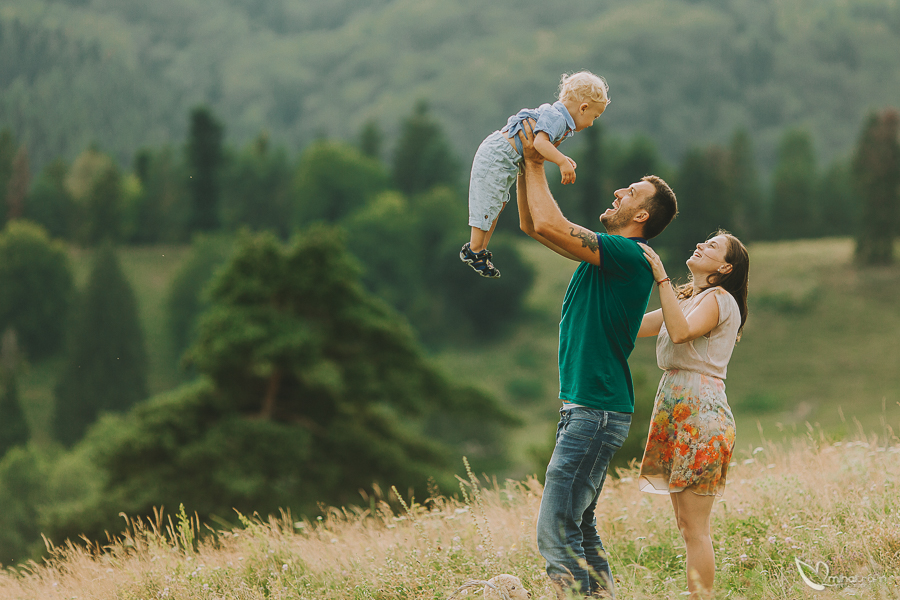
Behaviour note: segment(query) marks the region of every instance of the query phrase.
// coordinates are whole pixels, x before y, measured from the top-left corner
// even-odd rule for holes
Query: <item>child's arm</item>
[[[576,179],[575,170],[575,162],[560,152],[554,144],[550,142],[549,135],[544,131],[540,131],[536,133],[534,141],[534,148],[546,159],[558,165],[562,176],[562,183],[565,184],[573,183]]]

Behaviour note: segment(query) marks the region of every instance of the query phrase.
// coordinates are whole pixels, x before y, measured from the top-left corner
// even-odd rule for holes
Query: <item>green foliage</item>
[[[126,207],[123,226],[126,238],[130,243],[145,244],[163,242],[180,242],[186,240],[190,207],[186,183],[189,179],[186,167],[171,147],[163,147],[159,149],[142,149],[136,155],[134,161],[134,174],[139,184],[137,192]]]
[[[373,485],[421,486],[430,474],[447,484],[450,460],[463,446],[474,451],[476,461],[502,460],[504,444],[503,426],[514,421],[489,395],[449,383],[423,355],[405,322],[360,286],[356,262],[345,250],[338,229],[316,228],[283,246],[273,234],[243,234],[228,265],[217,273],[209,290],[210,306],[201,319],[198,337],[187,358],[201,376],[198,381],[141,404],[125,416],[109,416],[94,428],[81,446],[101,469],[107,489],[82,511],[55,521],[54,536],[70,536],[86,530],[93,536],[112,526],[120,510],[132,515],[149,515],[153,506],[185,504],[206,519],[213,515],[226,519],[237,511],[269,513],[281,506],[311,513],[319,502],[351,503],[358,489]]]
[[[767,222],[761,185],[750,136],[745,129],[739,129],[732,135],[725,167],[725,187],[724,196],[733,209],[732,232],[745,242],[761,239],[765,236]]]
[[[412,114],[402,123],[399,138],[394,152],[392,176],[394,183],[399,190],[410,195],[424,192],[436,186],[442,185],[453,187],[459,185],[460,167],[446,138],[440,123],[429,114],[428,102],[420,100],[416,105]]]
[[[900,136],[900,113],[893,108],[878,114],[870,115],[863,128],[853,162],[853,173],[855,189],[863,193],[864,203],[861,224],[857,240],[856,259],[863,264],[891,264],[894,258],[894,240],[900,230]]]
[[[687,147],[725,141],[738,123],[754,132],[762,165],[772,166],[780,130],[803,119],[829,160],[848,151],[866,109],[894,102],[900,92],[900,72],[893,58],[900,53],[900,8],[891,0],[872,0],[866,3],[732,0],[721,2],[669,2],[651,0],[623,3],[569,2],[563,14],[551,14],[545,3],[500,1],[481,5],[459,1],[299,4],[285,0],[221,3],[216,10],[216,27],[208,27],[209,14],[201,0],[120,1],[112,5],[52,0],[17,0],[2,17],[0,123],[14,128],[39,168],[61,153],[70,159],[94,138],[124,162],[142,145],[183,136],[183,116],[199,101],[209,102],[243,144],[267,126],[289,147],[303,147],[321,131],[339,129],[347,142],[368,120],[377,119],[391,138],[417,98],[427,98],[444,124],[455,151],[467,161],[482,138],[518,109],[552,100],[560,72],[587,66],[608,77],[613,102],[603,118],[615,132],[651,134],[669,161],[676,161]]]
[[[816,196],[819,203],[819,215],[817,233],[823,236],[853,235],[859,228],[860,215],[862,207],[853,193],[852,184],[852,177],[849,161],[838,159],[833,162],[824,172],[818,183]]]
[[[815,184],[817,175],[815,155],[810,135],[806,131],[794,129],[785,133],[779,147],[779,159],[773,176],[770,232],[777,239],[790,239],[810,237],[815,230],[815,214],[813,210],[815,199]]]
[[[507,235],[498,233],[492,238],[491,249],[504,275],[498,280],[486,280],[476,275],[458,260],[459,248],[467,237],[465,201],[450,189],[439,187],[408,200],[396,192],[384,193],[346,220],[348,248],[364,266],[363,279],[367,287],[406,316],[427,345],[437,346],[452,342],[465,344],[492,339],[506,332],[521,317],[525,296],[532,286],[533,273]]]
[[[38,177],[25,202],[24,217],[42,226],[52,238],[70,239],[72,235],[75,211],[75,205],[65,186],[65,180],[67,172],[67,166],[60,158],[48,163]]]
[[[188,184],[191,200],[191,209],[188,225],[189,231],[211,231],[219,227],[219,216],[220,172],[223,158],[222,141],[224,128],[208,107],[200,106],[191,110],[188,141],[186,147],[186,157],[189,175]]]
[[[13,164],[17,147],[16,141],[11,131],[4,128],[0,133],[0,199],[5,199],[6,195],[6,191],[13,174]],[[7,222],[7,214],[5,202],[0,203],[0,227]]]
[[[713,146],[706,149],[692,149],[686,153],[674,186],[676,193],[680,199],[678,218],[669,226],[672,230],[667,239],[676,259],[689,256],[696,244],[705,240],[720,227],[730,231],[733,227],[733,199],[728,193],[727,165],[728,155],[721,147]]]
[[[290,232],[293,208],[290,186],[291,170],[286,152],[283,148],[271,150],[267,134],[261,134],[254,142],[225,164],[223,176],[222,209],[222,225],[227,230],[236,230],[245,227],[255,230],[269,230],[277,232],[280,237],[287,238]]]
[[[379,162],[362,154],[355,148],[343,143],[324,140],[319,140],[307,148],[300,158],[294,180],[294,195],[299,203],[293,224],[304,227],[315,221],[335,222],[349,215],[363,206],[368,200],[387,187],[387,175]]]
[[[384,138],[384,134],[376,120],[369,120],[364,125],[359,136],[359,148],[363,155],[380,161],[382,157],[382,149]]]
[[[11,448],[27,443],[29,436],[29,432],[20,403],[19,388],[15,374],[4,367],[0,382],[0,457],[4,456]]]
[[[56,400],[55,429],[57,439],[68,446],[79,440],[88,426],[96,420],[100,413],[107,411],[123,412],[146,396],[147,357],[134,294],[120,267],[113,245],[105,244],[97,250],[86,288],[73,315],[66,358],[55,392]]]
[[[173,355],[180,358],[189,345],[194,341],[198,316],[208,308],[209,302],[203,292],[218,267],[225,263],[231,252],[232,238],[224,236],[197,235],[193,240],[190,253],[184,260],[170,283],[167,295],[168,326]]]
[[[65,248],[59,243],[50,241],[43,229],[36,225],[23,221],[10,222],[0,236],[0,332],[13,328],[27,356],[34,359],[47,358],[62,346],[72,287],[72,276]]]
[[[118,169],[113,163],[109,162],[94,177],[84,200],[84,210],[80,241],[88,246],[94,246],[104,241],[115,242],[120,240],[122,234],[123,212],[124,205],[123,198],[122,179]]]
[[[20,446],[9,451],[0,460],[0,502],[4,508],[0,513],[0,563],[7,565],[23,562],[40,551],[42,546],[39,508],[46,500],[46,480],[48,473],[46,460],[33,448]]]

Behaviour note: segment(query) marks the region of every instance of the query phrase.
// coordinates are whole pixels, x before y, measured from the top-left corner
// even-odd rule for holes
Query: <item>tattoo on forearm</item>
[[[570,236],[578,238],[582,241],[582,247],[590,249],[591,252],[597,252],[599,247],[597,235],[584,229],[580,229],[576,231],[576,229],[570,227]]]

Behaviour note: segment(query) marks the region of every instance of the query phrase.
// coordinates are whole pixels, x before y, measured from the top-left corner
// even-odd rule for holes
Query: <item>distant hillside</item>
[[[4,0],[0,14],[0,127],[10,127],[28,146],[37,166],[60,154],[71,158],[92,140],[127,161],[139,146],[182,142],[189,107],[208,101],[226,124],[233,139],[243,142],[265,129],[293,149],[320,135],[351,140],[367,120],[376,118],[390,136],[418,98],[426,98],[441,116],[459,155],[468,161],[479,141],[518,108],[552,99],[560,73],[586,67],[608,77],[613,103],[603,119],[615,134],[642,132],[654,138],[670,161],[691,145],[724,141],[737,125],[750,129],[764,164],[771,164],[775,142],[786,126],[807,126],[824,158],[846,153],[857,137],[862,117],[869,109],[897,103],[900,92],[900,1],[845,2],[841,0],[632,0],[572,0],[564,8],[538,1],[400,0],[305,2],[274,0]]]

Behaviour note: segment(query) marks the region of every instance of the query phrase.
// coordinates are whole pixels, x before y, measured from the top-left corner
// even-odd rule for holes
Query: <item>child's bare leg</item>
[[[504,202],[498,215],[494,220],[489,231],[484,231],[476,227],[471,228],[472,232],[470,238],[470,249],[474,252],[479,252],[486,248],[495,229],[500,215],[505,207],[507,203]]]

